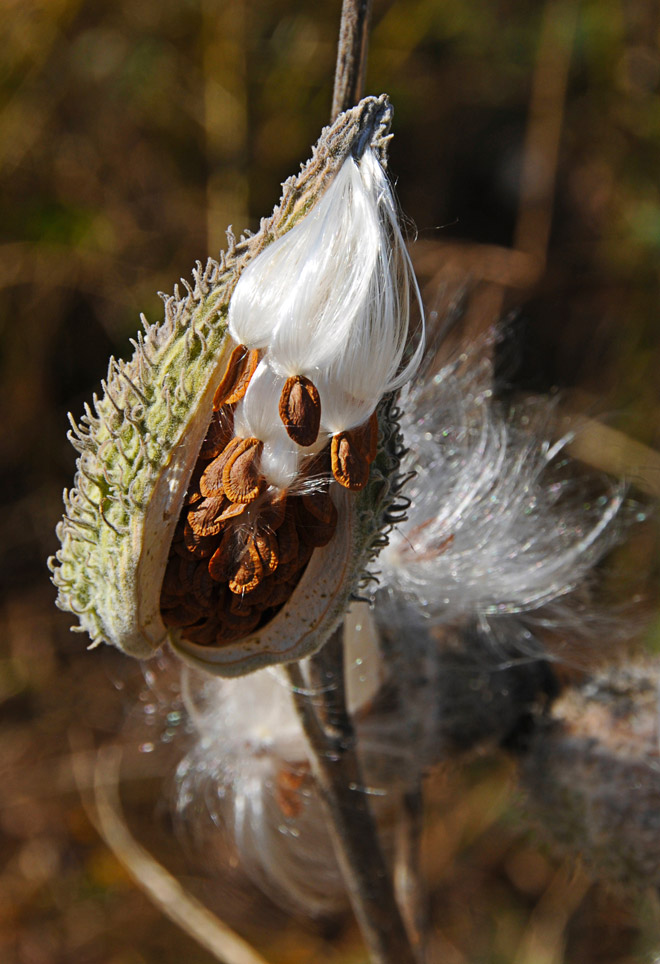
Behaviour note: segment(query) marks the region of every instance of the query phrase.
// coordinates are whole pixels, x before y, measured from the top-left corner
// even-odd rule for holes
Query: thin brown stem
[[[310,662],[310,680],[306,681],[298,663],[286,667],[294,689],[294,701],[311,749],[311,761],[332,836],[336,855],[359,924],[373,964],[415,964],[416,960],[396,901],[391,874],[384,857],[357,755],[355,732],[346,706],[343,659],[343,632],[341,628]]]
[[[343,111],[357,104],[363,93],[368,44],[368,37],[371,9],[371,0],[343,0],[331,116],[332,121]]]

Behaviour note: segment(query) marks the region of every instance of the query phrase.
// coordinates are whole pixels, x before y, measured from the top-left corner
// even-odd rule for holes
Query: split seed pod
[[[401,444],[392,392],[413,372],[422,347],[407,356],[409,290],[413,282],[383,169],[392,111],[384,96],[367,98],[324,130],[309,162],[283,185],[282,201],[256,234],[229,240],[228,252],[193,271],[193,285],[182,279],[185,292],[163,297],[166,316],[160,325],[144,324],[129,363],[111,359],[102,397],[95,397],[69,438],[80,453],[74,487],[64,495],[65,513],[57,532],[63,546],[50,563],[60,608],[74,614],[95,645],[105,641],[138,658],[149,657],[167,641],[185,659],[218,675],[237,676],[266,665],[300,658],[318,650],[340,622],[371,558],[384,543],[398,489]],[[276,298],[272,329],[279,331],[278,356],[261,328],[257,339],[231,337],[229,327],[232,296],[246,268],[259,289],[259,264],[273,265],[263,254],[277,248],[279,259],[290,257],[285,240],[290,231],[292,251],[304,228],[345,231],[351,248],[345,259],[352,264],[362,229],[351,210],[336,218],[333,205],[353,205],[375,239],[372,273],[348,281],[363,286],[347,302],[365,306],[352,321],[344,309],[333,311],[332,263],[321,262],[319,292],[330,291],[320,308],[341,327],[337,338],[317,321],[309,339],[292,321],[288,282]],[[307,538],[295,511],[290,509],[277,542],[268,519],[286,492],[319,492],[317,479],[306,483],[305,467],[335,432],[354,429],[377,408],[379,448],[359,491],[348,491],[328,478],[318,500],[331,498],[336,512],[323,539]],[[275,406],[271,435],[262,427],[242,433],[232,427],[246,422],[251,380],[260,358],[277,393],[286,381],[282,410],[289,434]],[[365,353],[365,331],[373,329],[372,304],[382,306],[375,371],[382,373],[364,396],[351,345]],[[227,607],[244,580],[264,608],[239,617]],[[191,553],[191,588],[176,585],[178,567],[167,564],[173,553]],[[202,492],[187,493],[192,480],[200,480],[200,458],[219,458],[218,468],[203,475]],[[236,549],[233,562],[204,541],[208,538]],[[313,263],[303,282],[314,295],[315,272]],[[214,580],[232,571],[228,592]],[[317,348],[325,337],[334,350],[332,357]],[[320,423],[327,404],[336,424]],[[227,609],[208,614],[213,598]],[[296,359],[294,371],[285,371],[284,357]],[[335,249],[340,252],[342,235],[334,234]],[[298,343],[313,353],[294,352]],[[325,387],[316,392],[316,373]]]

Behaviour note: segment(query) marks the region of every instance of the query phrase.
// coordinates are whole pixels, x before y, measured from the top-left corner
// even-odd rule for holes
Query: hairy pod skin
[[[172,296],[164,296],[164,319],[138,335],[130,362],[111,360],[101,397],[96,396],[68,437],[80,453],[73,489],[64,492],[65,514],[57,529],[62,546],[49,563],[58,592],[57,606],[77,616],[76,631],[87,632],[94,646],[105,641],[138,658],[149,657],[168,640],[181,657],[220,675],[240,675],[268,664],[300,658],[318,649],[341,620],[369,560],[382,545],[399,484],[398,469],[401,446],[393,399],[381,401],[378,417],[381,440],[368,485],[361,492],[337,494],[338,528],[330,544],[316,550],[291,598],[269,624],[253,635],[221,647],[202,647],[181,639],[180,631],[165,628],[160,611],[160,593],[173,535],[192,473],[213,412],[214,396],[235,346],[227,333],[227,312],[232,293],[244,267],[269,244],[289,230],[316,204],[350,152],[357,157],[370,146],[384,165],[392,111],[385,95],[367,98],[325,130],[301,172],[284,183],[281,201],[256,234],[233,238],[219,260],[195,266],[192,285],[182,278],[183,294],[177,284]]]

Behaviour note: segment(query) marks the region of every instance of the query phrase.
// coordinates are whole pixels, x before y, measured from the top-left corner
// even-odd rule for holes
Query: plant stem
[[[344,680],[343,633],[341,627],[317,655],[310,660],[310,681],[305,680],[299,664],[291,664],[286,668],[294,690],[294,701],[311,749],[311,762],[333,839],[335,854],[344,878],[352,904],[373,964],[415,964],[416,960],[395,897],[391,875],[381,848],[377,830],[369,805],[368,791],[363,780],[356,750],[355,732],[346,705]]]
[[[417,964],[395,896],[392,877],[381,847],[376,825],[369,806],[368,789],[363,780],[356,747],[356,736],[346,702],[344,674],[344,638],[342,625],[319,652],[309,660],[309,682],[305,678],[299,662],[285,666],[293,689],[294,702],[310,747],[311,764],[325,810],[337,860],[373,964]],[[343,0],[331,118],[357,104],[362,94],[367,53],[371,0]]]
[[[331,116],[332,121],[343,111],[357,104],[362,95],[366,65],[371,7],[371,0],[343,0]]]

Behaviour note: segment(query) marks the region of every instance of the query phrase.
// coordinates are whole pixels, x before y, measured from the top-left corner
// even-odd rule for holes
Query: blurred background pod
[[[560,852],[580,855],[592,876],[609,881],[624,890],[643,891],[660,887],[660,747],[658,707],[660,676],[657,660],[646,659],[608,668],[565,692],[545,717],[539,716],[519,752],[521,779],[528,796],[530,817],[536,821],[544,838]]]

